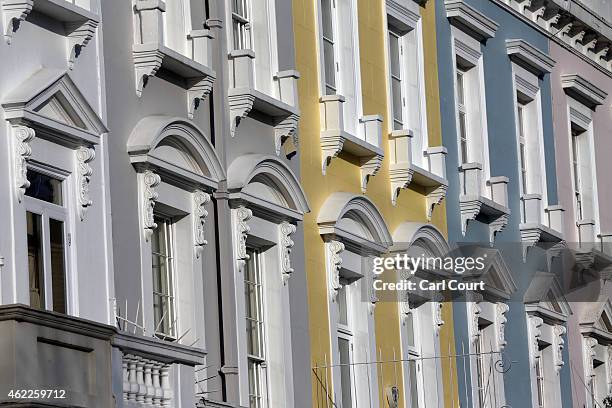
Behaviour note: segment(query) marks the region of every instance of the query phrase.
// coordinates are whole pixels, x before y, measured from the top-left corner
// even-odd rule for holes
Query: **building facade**
[[[0,406],[154,407],[400,407],[404,408],[601,407],[612,393],[612,305],[607,280],[612,258],[612,189],[607,183],[612,126],[612,8],[606,0],[1,0],[0,79],[0,309]],[[419,267],[409,274],[395,261],[378,272],[384,262],[401,256],[438,258],[458,255],[472,246],[486,252],[485,289],[456,294],[445,291],[379,290],[380,281],[443,282],[448,276],[439,268]]]

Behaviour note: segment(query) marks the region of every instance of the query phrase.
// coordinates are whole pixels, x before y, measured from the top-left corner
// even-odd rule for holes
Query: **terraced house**
[[[401,408],[606,407],[612,399],[612,306],[608,281],[612,254],[612,188],[607,184],[612,150],[612,2],[597,0],[0,0],[0,220],[0,405],[10,407],[98,407]],[[380,282],[444,282],[449,271],[422,265],[409,273],[395,260],[379,275],[375,266],[402,256],[438,258],[461,256],[468,247],[488,254],[485,270],[465,276],[484,281],[484,290],[455,293],[437,290],[378,290]]]

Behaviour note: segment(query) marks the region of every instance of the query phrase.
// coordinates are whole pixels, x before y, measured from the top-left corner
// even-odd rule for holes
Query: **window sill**
[[[392,196],[392,204],[395,205],[401,189],[413,186],[421,187],[427,197],[427,216],[430,220],[435,205],[439,204],[445,197],[448,186],[448,182],[446,178],[445,161],[447,149],[441,146],[430,148],[423,153],[423,160],[428,166],[428,170],[412,162],[412,132],[408,130],[399,130],[392,132],[389,136],[389,149],[391,153],[390,175]]]
[[[490,198],[483,196],[482,191],[482,165],[479,163],[467,163],[458,168],[463,178],[462,182],[463,193],[460,197],[460,206],[462,226],[462,231],[465,236],[468,224],[470,220],[477,220],[489,225],[490,235],[490,242],[493,242],[496,234],[502,231],[508,223],[511,210],[508,208],[507,191],[508,178],[503,176],[490,178],[486,183],[490,190]]]
[[[300,75],[296,70],[279,71],[272,79],[275,85],[276,97],[255,89],[255,82],[254,78],[255,68],[254,64],[255,54],[252,50],[234,50],[229,53],[230,67],[230,88],[228,92],[228,98],[230,107],[231,125],[230,131],[233,138],[236,134],[237,129],[242,119],[246,118],[251,112],[258,112],[269,118],[275,129],[275,154],[280,155],[282,145],[289,138],[293,138],[293,143],[297,148],[297,128],[300,114],[298,109],[297,84]]]
[[[71,69],[75,61],[78,56],[94,35],[96,29],[100,19],[98,15],[64,0],[12,0],[8,1],[3,1],[1,5],[5,30],[5,41],[10,45],[14,35],[20,25],[32,11],[45,15],[64,24],[69,48],[69,56],[68,65]]]
[[[133,49],[133,54],[136,76],[136,91],[139,97],[140,97],[149,77],[155,76],[159,73],[160,69],[170,72],[174,74],[183,80],[183,86],[188,92],[189,102],[189,115],[192,119],[194,110],[198,107],[199,101],[205,99],[210,92],[216,76],[215,72],[208,67],[169,48],[162,44],[158,43],[146,43],[144,44],[134,44]]]
[[[326,170],[332,159],[336,157],[342,152],[348,153],[358,159],[361,175],[361,190],[365,193],[369,178],[377,173],[382,164],[384,153],[381,147],[382,133],[382,117],[378,115],[369,115],[359,118],[360,132],[360,138],[348,132],[344,129],[343,105],[346,99],[341,95],[327,95],[320,98],[321,110],[321,127],[320,140],[322,152],[322,174],[326,175]]]

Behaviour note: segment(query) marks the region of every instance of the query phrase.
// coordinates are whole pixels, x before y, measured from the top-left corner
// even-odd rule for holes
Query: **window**
[[[61,180],[50,175],[29,169],[27,173],[27,177],[31,184],[25,193],[27,233],[28,266],[29,280],[30,306],[40,309],[52,310],[59,313],[67,313],[66,281],[67,263],[67,252],[68,235],[66,227],[67,218],[67,210],[64,206],[63,185]]]
[[[544,358],[544,354],[542,350],[540,350],[540,354],[536,361],[535,367],[536,379],[537,399],[537,403],[539,408],[544,408],[545,404],[544,402],[545,398],[545,381],[544,372],[545,362],[541,360],[545,359]]]
[[[419,347],[417,347],[415,335],[415,327],[418,319],[413,310],[405,315],[404,323],[408,354],[407,357],[408,385],[410,394],[408,398],[410,402],[410,408],[419,408],[419,380],[421,352]]]
[[[469,159],[468,152],[468,112],[466,106],[465,72],[461,68],[457,67],[456,73],[457,101],[457,106],[459,130],[459,143],[461,164],[467,163]]]
[[[323,45],[323,53],[325,88],[325,93],[328,95],[333,95],[337,93],[336,82],[336,66],[337,64],[335,54],[335,37],[334,32],[335,20],[334,16],[335,10],[335,0],[321,0],[322,29]]]
[[[583,220],[582,190],[582,187],[580,171],[581,164],[579,148],[579,139],[582,133],[577,130],[574,127],[571,132],[572,166],[573,174],[573,184],[575,199],[576,220]]]
[[[350,324],[350,286],[346,280],[341,280],[341,287],[338,292],[338,310],[339,314],[338,325],[338,342],[340,373],[340,388],[342,407],[352,408],[353,394],[353,387],[351,373],[352,367],[353,333]]]
[[[250,0],[232,0],[232,20],[234,47],[235,50],[246,49],[251,49],[251,33],[250,10]]]
[[[394,31],[393,27],[390,27],[388,32],[389,46],[389,52],[391,83],[391,92],[392,96],[391,101],[393,117],[393,129],[398,130],[404,128],[404,119],[403,110],[405,103],[402,80],[402,63],[403,49],[401,41],[401,35]]]
[[[175,229],[171,219],[159,216],[155,216],[155,221],[158,227],[153,230],[151,242],[152,258],[154,321],[156,335],[161,338],[171,340],[176,340],[176,319],[175,315],[174,276],[175,261],[174,256],[174,243]]]
[[[522,194],[528,194],[527,183],[527,165],[526,148],[525,125],[525,106],[518,101],[517,108],[517,123],[519,142],[519,159],[521,180],[521,190]]]
[[[249,386],[249,408],[260,408],[267,406],[266,389],[267,377],[266,370],[265,329],[263,295],[263,286],[261,264],[261,253],[253,249],[248,249],[247,253],[249,257],[245,267],[245,305],[247,341],[248,376]]]

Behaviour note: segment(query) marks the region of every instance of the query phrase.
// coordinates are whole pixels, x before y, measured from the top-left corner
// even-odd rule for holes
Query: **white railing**
[[[169,371],[171,367],[167,364],[151,359],[144,358],[140,356],[132,354],[123,354],[122,366],[123,370],[123,398],[125,402],[132,403],[136,406],[141,407],[167,407],[172,406],[173,392],[170,386]]]

